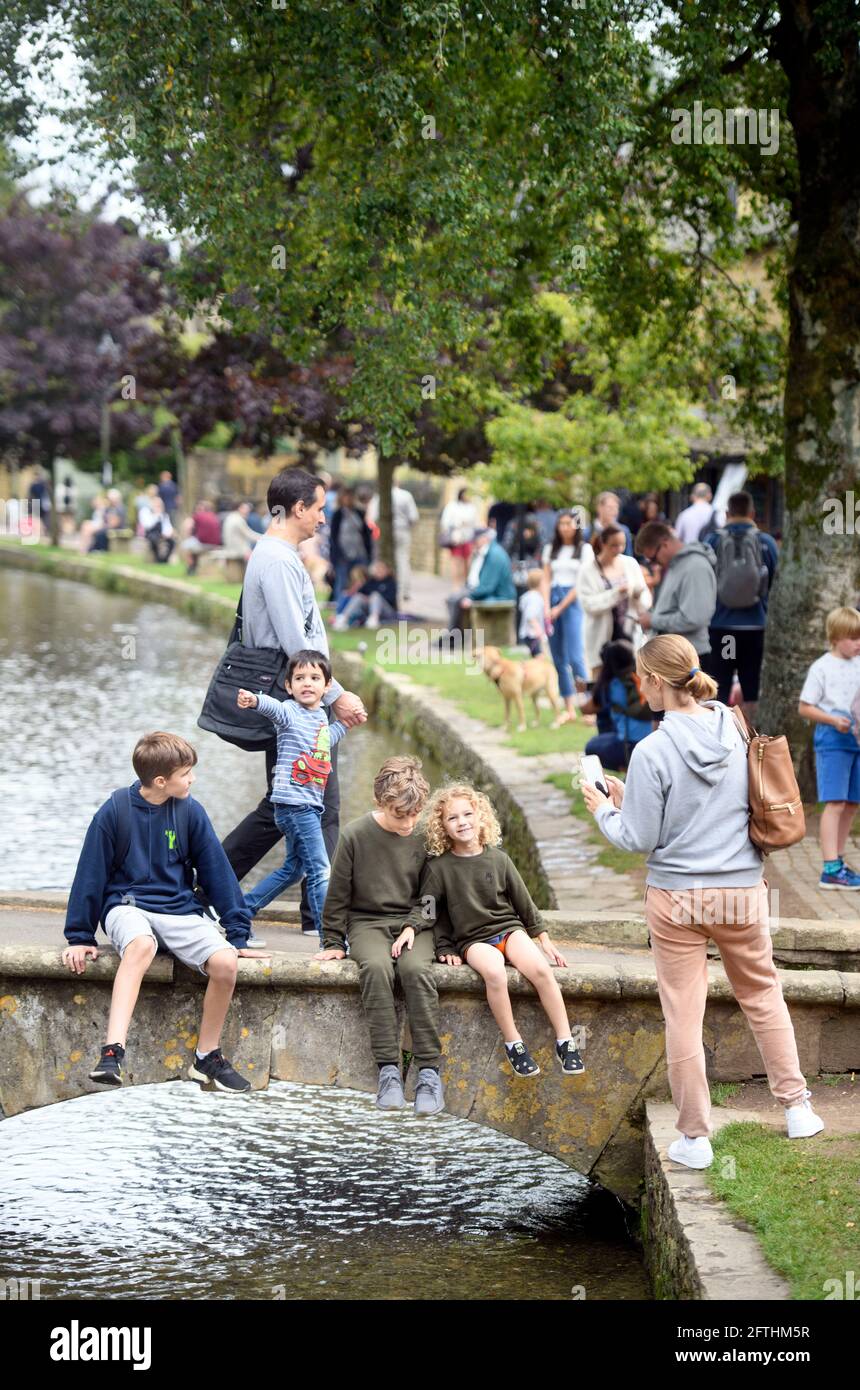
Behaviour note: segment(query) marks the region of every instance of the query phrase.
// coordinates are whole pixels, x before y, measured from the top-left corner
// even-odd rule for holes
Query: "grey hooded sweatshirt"
[[[595,819],[606,838],[622,849],[647,853],[647,884],[667,890],[700,887],[753,887],[762,880],[762,860],[749,835],[747,751],[729,708],[716,701],[703,703],[712,712],[704,718],[668,711],[658,729],[636,744],[631,755],[621,810],[602,805]]]
[[[684,546],[673,558],[666,568],[651,615],[651,629],[656,634],[679,634],[688,638],[700,656],[710,652],[709,628],[716,606],[717,595],[716,574],[716,554],[711,546],[698,542],[694,542]]]

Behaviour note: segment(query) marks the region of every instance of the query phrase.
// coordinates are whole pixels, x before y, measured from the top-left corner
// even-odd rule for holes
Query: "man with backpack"
[[[652,521],[644,524],[636,534],[635,553],[650,564],[661,566],[662,578],[651,612],[640,612],[637,620],[644,631],[660,635],[674,634],[684,636],[691,642],[699,656],[703,657],[710,651],[709,628],[716,604],[715,555],[710,547],[699,542],[684,544],[672,526],[664,522]]]
[[[99,1084],[122,1085],[127,1033],[143,979],[160,945],[189,967],[207,977],[199,1035],[188,1075],[201,1084],[226,1092],[247,1092],[251,1085],[220,1052],[220,1038],[236,982],[238,955],[261,958],[263,953],[247,949],[251,920],[240,887],[203,807],[190,796],[197,756],[193,747],[178,735],[159,731],[140,738],[131,757],[138,781],[114,792],[95,814],[87,832],[68,901],[63,962],[74,974],[84,974],[88,957],[97,960],[96,931],[100,923],[121,960],[114,981],[104,1047],[90,1078]],[[195,894],[196,881],[219,912],[227,942]]]
[[[710,653],[704,663],[705,669],[718,683],[718,699],[727,705],[736,671],[743,694],[744,709],[751,723],[755,722],[769,593],[778,563],[778,551],[773,537],[759,530],[755,522],[753,501],[749,493],[741,491],[729,496],[725,528],[710,533],[705,539],[716,555],[717,604],[710,626]]]

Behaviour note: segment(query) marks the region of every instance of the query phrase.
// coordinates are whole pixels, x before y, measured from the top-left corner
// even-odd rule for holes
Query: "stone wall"
[[[645,1193],[642,1206],[641,1232],[648,1274],[656,1298],[670,1300],[713,1300],[750,1301],[790,1299],[790,1289],[784,1280],[767,1264],[753,1232],[729,1212],[711,1190],[706,1174],[671,1163],[665,1156],[668,1144],[677,1137],[674,1107],[651,1101],[647,1103],[644,1142],[645,1166]],[[715,1123],[719,1123],[719,1111],[714,1112]]]
[[[433,966],[439,994],[444,1079],[448,1110],[521,1140],[597,1180],[631,1204],[637,1202],[643,1170],[643,1102],[666,1095],[663,1022],[653,971],[632,957],[601,955],[556,972],[574,1028],[582,1031],[585,1074],[564,1078],[554,1061],[554,1040],[533,989],[514,971],[508,979],[517,1019],[543,1072],[532,1083],[511,1074],[478,977],[469,971]],[[270,961],[243,959],[224,1035],[224,1050],[259,1090],[272,1078],[374,1091],[376,1078],[354,965],[275,953]],[[5,1115],[71,1098],[92,1089],[87,1073],[98,1054],[118,958],[107,948],[81,978],[68,975],[57,950],[23,945],[0,946],[0,1109]],[[194,1046],[205,980],[167,957],[157,957],[141,992],[127,1065],[134,1084],[183,1078]],[[843,1071],[860,1065],[860,979],[828,971],[783,975],[805,1072]],[[738,1080],[761,1072],[761,1060],[724,976],[713,979],[704,1027],[709,1076],[714,1080]],[[401,1012],[402,1050],[411,1052],[407,1024]],[[848,993],[839,981],[854,980],[859,989]]]

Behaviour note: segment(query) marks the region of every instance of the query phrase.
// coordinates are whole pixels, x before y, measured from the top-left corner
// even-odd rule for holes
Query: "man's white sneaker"
[[[824,1121],[813,1111],[810,1100],[811,1092],[806,1090],[804,1099],[798,1103],[785,1109],[788,1137],[792,1139],[812,1136],[824,1129]]]
[[[691,1138],[683,1135],[668,1146],[668,1157],[673,1161],[695,1169],[703,1169],[710,1166],[713,1161],[713,1153],[711,1143],[707,1136],[702,1136]]]

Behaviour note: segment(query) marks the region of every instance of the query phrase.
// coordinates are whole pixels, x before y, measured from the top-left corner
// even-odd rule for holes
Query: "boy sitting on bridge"
[[[370,1030],[373,1054],[379,1070],[376,1104],[382,1110],[401,1110],[405,1104],[400,1064],[400,1043],[394,999],[395,977],[399,979],[405,998],[414,1055],[419,1069],[414,1105],[416,1116],[435,1115],[445,1107],[439,1069],[438,994],[432,971],[434,949],[433,932],[406,924],[416,900],[425,860],[423,842],[412,831],[429,794],[429,785],[421,773],[421,764],[415,757],[397,756],[386,759],[374,780],[374,810],[344,827],[334,857],[323,916],[323,950],[314,958],[334,961],[345,958],[347,939],[351,958],[358,964],[361,995]]]
[[[505,967],[508,963],[533,985],[555,1032],[555,1057],[565,1076],[580,1075],[585,1069],[571,1032],[563,996],[549,966],[565,966],[565,960],[551,942],[539,912],[513,862],[500,847],[501,830],[489,798],[468,784],[444,786],[433,794],[426,819],[426,839],[429,861],[420,886],[420,901],[409,920],[435,924],[436,948],[440,962],[458,968],[464,961],[484,979],[489,1006],[503,1038],[507,1060],[516,1077],[535,1077],[540,1071],[514,1023]],[[451,920],[448,928],[440,918],[446,907]]]
[[[154,732],[140,738],[131,759],[139,780],[114,792],[96,813],[88,829],[69,898],[65,935],[70,944],[63,952],[63,962],[73,973],[84,974],[88,957],[99,958],[94,936],[100,921],[121,959],[113,987],[106,1043],[90,1078],[104,1085],[121,1085],[127,1033],[142,980],[160,945],[208,977],[196,1054],[188,1073],[197,1082],[228,1092],[247,1092],[251,1086],[222,1055],[218,1045],[237,977],[237,956],[260,957],[266,953],[245,949],[251,921],[237,880],[204,809],[189,795],[198,754],[186,740],[170,733]],[[227,943],[193,891],[193,876],[221,916]]]

